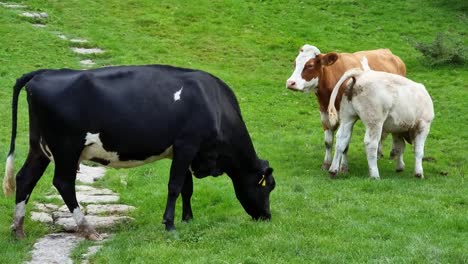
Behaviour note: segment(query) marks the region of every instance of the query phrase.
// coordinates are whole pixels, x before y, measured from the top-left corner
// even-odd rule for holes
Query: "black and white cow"
[[[205,72],[162,65],[142,66],[120,66],[81,71],[67,69],[55,70],[40,70],[26,74],[18,79],[14,87],[12,111],[12,136],[3,185],[5,194],[13,193],[15,187],[13,167],[17,120],[18,97],[22,87],[26,87],[29,110],[30,136],[30,150],[26,161],[16,177],[16,204],[14,216],[14,230],[18,238],[24,237],[23,224],[26,204],[34,187],[51,161],[55,163],[53,182],[76,221],[79,232],[89,239],[100,240],[100,236],[86,220],[80,209],[75,192],[76,167],[82,160],[90,160],[114,168],[133,167],[165,158],[172,158],[168,188],[168,197],[163,219],[166,230],[174,230],[174,214],[176,199],[182,192],[183,207],[182,218],[185,222],[193,217],[190,202],[193,190],[192,174],[199,179],[209,175],[218,176],[225,172],[232,180],[236,196],[247,213],[254,219],[270,220],[269,195],[276,185],[268,161],[259,159],[242,118],[240,109],[234,93],[223,81]]]

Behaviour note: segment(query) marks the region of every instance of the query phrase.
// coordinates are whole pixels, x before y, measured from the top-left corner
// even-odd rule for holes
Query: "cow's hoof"
[[[193,216],[191,215],[187,215],[189,216],[183,216],[182,218],[182,222],[187,222],[187,223],[192,221],[193,220]]]
[[[331,163],[328,163],[324,162],[321,167],[321,169],[325,171],[329,170],[329,169],[331,165]]]
[[[346,166],[341,166],[340,168],[340,172],[343,173],[348,173],[349,169],[348,170],[348,166],[344,165]]]
[[[21,240],[25,239],[25,237],[26,237],[23,229],[21,228],[15,228],[13,224],[11,227],[11,230],[13,234],[16,239]]]
[[[103,237],[92,227],[88,225],[82,225],[84,226],[80,226],[77,231],[78,233],[79,234],[85,238],[92,241],[99,241],[103,240]]]
[[[336,179],[337,177],[336,178],[337,174],[337,171],[335,170],[331,171],[329,171],[329,175],[331,179]]]
[[[380,177],[378,176],[370,176],[370,179],[375,180],[380,180]]]
[[[396,172],[399,173],[403,172],[404,170],[404,168],[396,168]]]
[[[419,173],[415,173],[415,177],[420,179],[424,179],[424,178],[423,174]]]

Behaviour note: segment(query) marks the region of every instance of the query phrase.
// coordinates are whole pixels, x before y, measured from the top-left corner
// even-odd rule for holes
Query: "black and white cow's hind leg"
[[[50,160],[42,153],[37,144],[32,144],[27,158],[23,166],[18,173],[16,179],[16,205],[15,207],[13,224],[12,228],[17,238],[21,239],[25,237],[23,225],[25,215],[26,205],[33,190],[39,180],[50,162]]]
[[[185,181],[187,177],[187,172],[192,161],[195,155],[198,150],[198,148],[193,145],[181,144],[174,144],[173,149],[173,159],[170,170],[170,175],[168,187],[168,196],[165,210],[162,223],[165,224],[165,230],[170,231],[175,230],[174,222],[174,218],[176,201],[183,188]]]
[[[101,234],[97,233],[93,226],[88,223],[84,215],[81,211],[80,207],[76,198],[75,186],[76,174],[76,165],[79,159],[79,154],[74,155],[70,155],[71,150],[67,155],[54,155],[55,159],[55,169],[53,183],[59,192],[62,198],[69,210],[73,215],[73,217],[78,227],[77,232],[86,238],[92,240],[102,240]]]
[[[190,171],[187,171],[185,180],[183,185],[182,192],[182,221],[187,222],[193,219],[193,215],[191,205],[191,199],[193,192],[193,180],[192,175]]]

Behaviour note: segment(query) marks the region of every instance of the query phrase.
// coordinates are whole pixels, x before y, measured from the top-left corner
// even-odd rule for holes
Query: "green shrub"
[[[425,58],[427,63],[432,66],[439,65],[453,64],[458,65],[466,63],[468,58],[468,49],[462,40],[462,36],[454,34],[450,34],[439,32],[436,37],[432,43],[424,43],[416,41],[413,41],[413,46],[422,53]]]

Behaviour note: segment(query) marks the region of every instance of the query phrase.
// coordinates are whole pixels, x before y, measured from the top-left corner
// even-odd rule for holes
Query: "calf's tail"
[[[15,143],[17,128],[17,120],[18,98],[21,90],[33,77],[42,72],[47,70],[39,70],[24,75],[15,81],[16,83],[13,88],[12,109],[12,128],[11,137],[10,148],[7,159],[5,169],[5,174],[3,180],[3,191],[6,196],[11,195],[15,189],[14,170],[14,157]]]
[[[338,93],[341,86],[347,79],[352,78],[353,78],[353,82],[351,85],[352,87],[356,81],[355,77],[359,75],[364,71],[358,68],[354,68],[345,72],[333,89],[328,108],[329,121],[332,128],[333,127],[338,123],[338,115],[337,111],[335,107],[335,101]],[[348,88],[350,87],[349,85]]]

